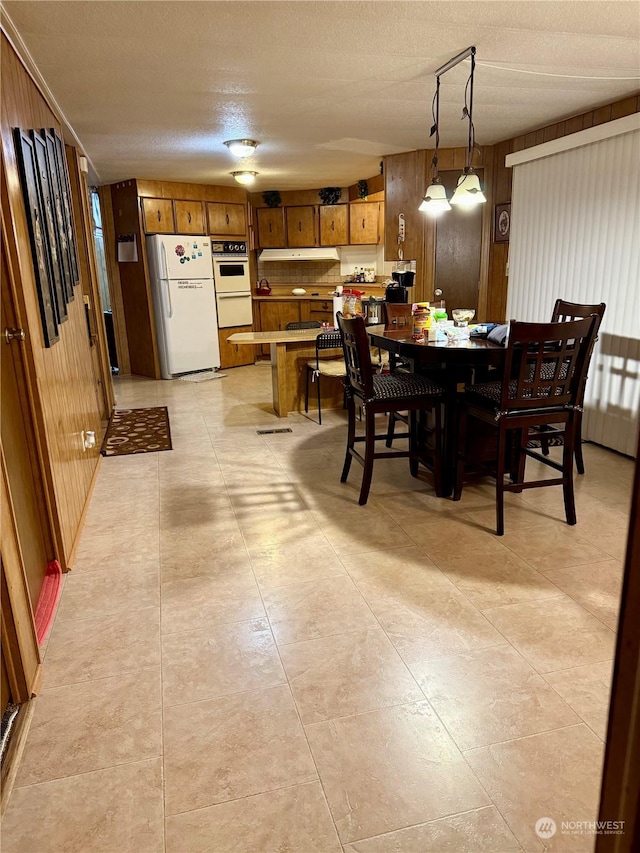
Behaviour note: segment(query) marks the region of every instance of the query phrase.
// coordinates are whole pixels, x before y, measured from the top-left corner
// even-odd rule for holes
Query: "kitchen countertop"
[[[263,296],[252,294],[253,301],[300,301],[304,300],[323,301],[330,301],[333,297],[333,292],[328,292],[324,296],[320,290],[321,295],[313,296],[308,291],[304,296],[299,296],[291,294],[283,294]]]

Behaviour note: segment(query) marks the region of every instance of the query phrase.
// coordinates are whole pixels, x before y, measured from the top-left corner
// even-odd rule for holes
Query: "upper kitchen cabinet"
[[[326,205],[320,206],[319,210],[320,246],[340,246],[349,244],[349,225],[348,210],[349,206],[345,204],[340,204],[336,205]]]
[[[256,213],[258,244],[261,248],[279,248],[286,247],[285,227],[284,212],[284,208],[257,208]]]
[[[210,202],[207,204],[208,232],[210,235],[221,236],[239,236],[246,237],[247,233],[246,206],[244,205],[232,203],[214,203]]]
[[[393,261],[398,259],[399,216],[404,215],[405,231],[402,247],[404,260],[420,259],[423,243],[423,234],[425,214],[418,211],[426,186],[426,164],[428,152],[423,150],[388,156],[384,162],[385,186],[385,229],[384,233],[385,259]]]
[[[286,225],[287,247],[294,248],[312,247],[318,245],[318,210],[316,206],[306,205],[308,206],[286,207]]]
[[[171,199],[153,198],[143,198],[142,203],[145,232],[149,234],[171,234],[176,233],[173,208],[173,202]]]
[[[379,244],[381,237],[381,224],[382,220],[381,213],[382,204],[378,202],[363,202],[349,204],[349,215],[350,223],[349,227],[351,244]]]
[[[206,234],[203,203],[199,201],[194,201],[176,200],[174,204],[175,206],[175,215],[176,233],[181,234],[187,234],[202,235]]]

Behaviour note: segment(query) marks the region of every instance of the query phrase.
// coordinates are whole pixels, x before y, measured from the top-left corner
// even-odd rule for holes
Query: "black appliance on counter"
[[[408,303],[408,288],[413,287],[414,283],[415,272],[409,270],[405,271],[392,271],[393,284],[388,285],[385,292],[385,301],[392,303]]]

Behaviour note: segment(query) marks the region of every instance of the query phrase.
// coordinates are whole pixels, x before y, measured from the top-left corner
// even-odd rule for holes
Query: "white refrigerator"
[[[147,237],[147,251],[162,379],[171,379],[178,375],[220,367],[220,354],[210,238],[190,235],[155,235]]]

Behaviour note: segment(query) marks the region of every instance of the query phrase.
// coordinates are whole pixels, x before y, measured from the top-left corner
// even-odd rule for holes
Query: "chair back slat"
[[[340,330],[342,334],[342,343],[345,361],[347,382],[350,387],[366,399],[370,399],[374,396],[373,375],[368,339],[364,319],[358,316],[351,318],[346,318],[339,311],[337,317]]]
[[[552,313],[551,322],[564,322],[586,318],[594,314],[598,317],[601,322],[606,308],[606,303],[592,304],[588,304],[574,303],[560,299],[557,299]]]
[[[316,320],[310,320],[306,321],[296,321],[288,322],[285,327],[285,331],[294,331],[312,329],[317,328],[321,328],[322,326],[321,322]]]
[[[592,346],[597,317],[591,316],[580,320],[550,323],[528,323],[512,321],[510,325],[500,406],[502,411],[522,410],[544,408],[551,406],[560,408],[574,406],[579,403],[579,395],[585,380],[587,361]]]
[[[320,352],[324,350],[340,350],[342,353],[342,333],[338,330],[319,333],[316,339],[316,370],[319,370],[320,366]]]

